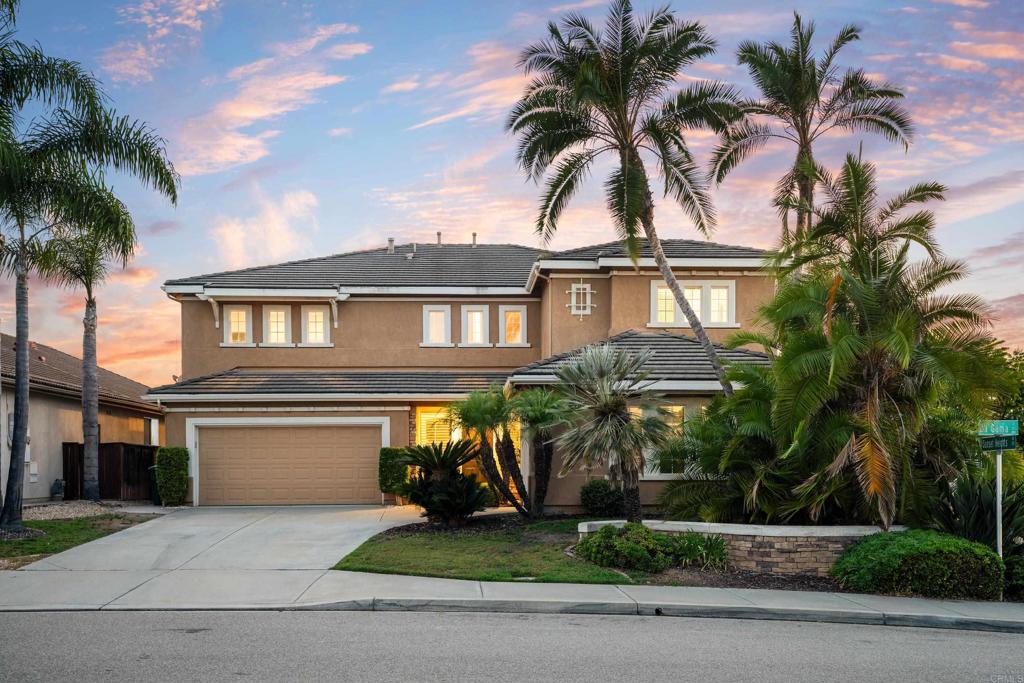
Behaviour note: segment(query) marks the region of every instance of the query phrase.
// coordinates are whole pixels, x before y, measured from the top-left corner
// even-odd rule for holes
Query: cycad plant
[[[649,351],[631,354],[606,344],[584,347],[571,361],[556,370],[557,390],[562,394],[569,424],[555,439],[562,457],[561,477],[575,468],[591,469],[600,466],[606,468],[611,479],[622,487],[627,522],[640,522],[642,518],[639,488],[639,480],[646,467],[645,453],[662,444],[671,428],[666,423],[661,398],[651,391],[645,366],[651,355]]]
[[[609,157],[613,167],[605,183],[606,202],[617,232],[634,261],[639,258],[643,233],[660,272],[728,394],[731,390],[717,353],[669,265],[655,227],[655,207],[648,168],[662,177],[662,194],[685,211],[701,234],[710,236],[715,224],[715,214],[704,173],[694,159],[684,135],[690,130],[725,132],[727,124],[738,118],[737,95],[728,85],[701,80],[678,90],[685,68],[714,52],[715,42],[700,23],[680,21],[669,9],[659,9],[642,18],[635,16],[630,0],[613,0],[602,31],[574,12],[549,25],[547,38],[524,49],[519,66],[534,78],[508,117],[507,128],[519,138],[517,159],[522,170],[534,181],[546,180],[535,229],[546,241],[555,234],[560,216],[600,158]]]
[[[819,58],[813,51],[814,24],[795,13],[788,46],[774,41],[763,43],[743,41],[736,52],[739,64],[746,67],[759,93],[759,98],[741,103],[746,116],[726,129],[712,157],[711,175],[718,184],[744,159],[774,140],[781,140],[796,146],[795,163],[777,184],[775,202],[784,217],[784,240],[789,238],[785,218],[789,209],[795,207],[797,215],[796,238],[810,225],[814,204],[815,176],[819,169],[814,154],[814,143],[834,130],[875,133],[906,148],[912,139],[913,129],[908,112],[900,104],[903,93],[891,84],[874,82],[861,68],[841,71],[835,60],[845,46],[860,39],[860,28],[853,25],[844,26]]]

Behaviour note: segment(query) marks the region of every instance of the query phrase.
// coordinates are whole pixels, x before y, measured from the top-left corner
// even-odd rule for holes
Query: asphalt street
[[[481,681],[486,683],[632,681],[781,681],[938,681],[1014,683],[1024,680],[1024,636],[985,632],[772,621],[605,616],[376,612],[70,612],[66,613],[0,613],[0,680],[90,683],[102,681]]]

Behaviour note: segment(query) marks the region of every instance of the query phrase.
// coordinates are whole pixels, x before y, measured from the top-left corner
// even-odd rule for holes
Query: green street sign
[[[982,451],[993,451],[1012,450],[1017,448],[1017,436],[995,436],[993,437],[984,437],[980,439],[981,447]]]
[[[1019,424],[1017,419],[1011,420],[990,420],[982,421],[979,427],[978,435],[982,437],[999,436],[1017,436],[1019,432]]]

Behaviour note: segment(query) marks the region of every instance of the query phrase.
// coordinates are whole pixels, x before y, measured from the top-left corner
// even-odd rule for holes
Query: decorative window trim
[[[694,287],[702,287],[701,304],[701,311],[696,311],[704,328],[738,328],[742,326],[736,321],[736,303],[735,280],[679,280],[681,288]],[[652,280],[650,287],[650,306],[648,328],[686,328],[690,327],[679,306],[675,305],[675,318],[673,322],[658,322],[658,290],[668,285],[662,280]],[[710,322],[711,302],[711,291],[712,287],[727,287],[729,291],[728,314],[728,320],[724,322]]]
[[[251,305],[228,304],[222,306],[223,332],[221,347],[255,347],[256,345],[253,340],[253,313]],[[230,336],[231,332],[231,313],[236,310],[241,310],[245,312],[246,316],[246,342],[231,342]]]
[[[301,323],[301,340],[298,346],[304,348],[333,347],[331,335],[331,314],[330,307],[326,305],[304,305],[300,307]],[[308,342],[308,312],[321,311],[324,315],[324,342]]]
[[[489,305],[485,304],[467,304],[461,306],[461,330],[459,347],[470,348],[486,348],[494,346],[490,343],[489,316]],[[468,314],[471,312],[480,312],[482,315],[482,330],[484,342],[479,343],[470,343],[468,340]]]
[[[455,346],[451,341],[451,305],[424,305],[422,308],[422,341],[420,347],[446,348]],[[445,342],[431,342],[429,339],[429,314],[435,311],[442,311],[445,315]]]
[[[499,331],[499,340],[494,346],[508,348],[526,348],[531,347],[528,341],[527,312],[527,305],[499,305],[498,309]],[[510,342],[506,342],[506,312],[519,312],[520,316],[521,342],[514,343]]]
[[[292,332],[292,307],[289,305],[270,304],[262,306],[262,340],[259,344],[260,347],[283,348],[287,348],[294,347]],[[271,342],[267,341],[270,336],[270,314],[273,312],[283,312],[285,315],[285,335],[286,341],[282,342]]]
[[[570,315],[577,316],[591,315],[591,310],[597,306],[593,302],[593,295],[595,291],[590,283],[584,283],[572,283],[567,291],[570,296],[570,302],[565,306],[569,309]],[[579,301],[579,294],[582,294],[582,302]]]

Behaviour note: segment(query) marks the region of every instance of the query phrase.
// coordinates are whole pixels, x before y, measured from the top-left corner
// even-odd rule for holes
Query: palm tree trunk
[[[639,483],[635,481],[623,483],[623,498],[625,518],[627,522],[634,523],[642,523],[642,511],[640,499]]]
[[[520,514],[527,514],[526,510],[515,497],[503,479],[495,461],[494,450],[489,439],[481,437],[478,459],[489,486],[497,490],[501,497],[510,502]]]
[[[689,303],[667,260],[654,226],[654,208],[652,196],[649,189],[646,193],[645,207],[640,217],[645,233],[661,275],[683,313],[694,335],[697,339],[709,361],[725,395],[730,397],[733,393],[733,387],[727,378],[716,349]]]
[[[16,266],[16,343],[14,423],[11,437],[12,443],[8,477],[4,502],[0,517],[0,529],[18,531],[22,530],[22,510],[24,463],[28,432],[29,368],[28,270],[23,251]]]
[[[543,517],[545,513],[545,504],[546,496],[549,485],[553,455],[553,445],[542,437],[538,435],[533,438],[531,452],[535,467],[535,483],[532,498],[531,515],[536,518]]]
[[[813,156],[809,145],[800,149],[796,166],[796,174],[799,203],[797,217],[797,225],[795,239],[800,240],[809,230],[811,226],[811,217],[813,209],[814,177],[810,174],[814,166]]]
[[[84,483],[83,488],[83,496],[89,500],[98,501],[100,497],[98,474],[99,460],[98,450],[99,444],[97,362],[96,342],[97,324],[96,301],[88,291],[83,322],[82,410],[84,451],[83,466]]]
[[[528,515],[531,508],[530,499],[522,473],[520,463],[516,458],[515,447],[510,435],[506,429],[497,445],[497,450],[502,468],[506,475],[510,477],[512,482],[516,488],[523,508],[522,512]]]

